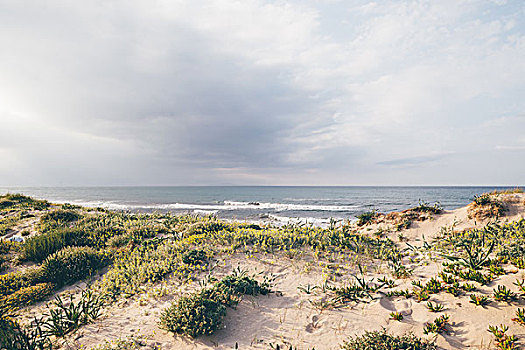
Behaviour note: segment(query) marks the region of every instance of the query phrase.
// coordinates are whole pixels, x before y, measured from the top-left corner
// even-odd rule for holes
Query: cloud
[[[391,166],[400,167],[413,167],[435,162],[451,155],[452,154],[439,154],[437,155],[430,155],[412,157],[406,158],[383,161],[376,163],[379,165]]]
[[[0,120],[4,136],[0,145],[6,184],[205,184],[222,183],[255,184],[302,183],[348,184],[370,182],[386,184],[397,176],[403,179],[403,169],[452,161],[440,155],[469,153],[471,159],[483,160],[487,149],[504,151],[504,147],[519,147],[521,143],[506,142],[510,138],[519,138],[517,124],[498,126],[499,134],[491,134],[487,125],[523,112],[525,35],[522,20],[525,8],[520,2],[394,1],[373,2],[315,1],[154,1],[118,1],[82,3],[22,1],[0,3],[0,44],[4,49],[0,59]],[[423,169],[413,175],[429,183],[444,181],[439,174],[429,174]],[[467,168],[456,164],[457,177],[470,182]],[[395,167],[399,174],[384,175],[384,166]]]

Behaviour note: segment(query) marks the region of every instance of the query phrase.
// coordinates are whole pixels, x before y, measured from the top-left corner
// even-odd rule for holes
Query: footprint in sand
[[[412,312],[412,302],[410,301],[400,301],[395,303],[395,304],[390,300],[387,298],[382,298],[379,303],[382,307],[389,311],[396,311],[401,313],[406,316],[406,315],[410,315]]]
[[[322,323],[319,322],[319,317],[318,315],[314,315],[313,317],[312,315],[312,322],[309,323],[305,328],[305,329],[308,333],[312,333],[317,329],[321,328],[322,327]]]
[[[390,300],[387,298],[381,298],[379,302],[380,306],[381,306],[389,311],[395,311],[396,308],[395,307],[391,300]]]

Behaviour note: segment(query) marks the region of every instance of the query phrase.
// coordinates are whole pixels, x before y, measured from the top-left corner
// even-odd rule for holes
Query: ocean
[[[277,186],[193,186],[187,187],[171,186],[169,187],[22,187],[0,188],[1,193],[21,193],[59,203],[68,203],[86,206],[138,212],[167,211],[175,213],[212,214],[221,218],[254,221],[274,221],[284,223],[300,219],[315,224],[327,224],[331,218],[353,220],[361,213],[374,209],[380,212],[400,211],[418,205],[420,201],[430,204],[438,203],[445,209],[454,209],[465,205],[472,201],[473,197],[482,193],[509,188],[505,187],[412,187],[358,186],[329,187]]]

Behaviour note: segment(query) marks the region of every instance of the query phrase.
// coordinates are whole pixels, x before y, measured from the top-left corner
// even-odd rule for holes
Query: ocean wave
[[[122,203],[114,201],[74,201],[69,203],[90,207],[101,207],[110,209],[121,210],[146,209],[173,210],[185,210],[213,212],[219,211],[252,210],[270,210],[278,212],[285,211],[316,211],[343,212],[354,211],[360,207],[356,205],[325,205],[303,204],[277,203],[255,202],[226,201],[216,204],[200,204],[180,203],[158,204]],[[59,201],[59,203],[64,203],[68,201]]]

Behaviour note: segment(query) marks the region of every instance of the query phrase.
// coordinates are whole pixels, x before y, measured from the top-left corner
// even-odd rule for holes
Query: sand
[[[524,307],[524,299],[508,304],[504,302],[494,302],[483,308],[470,303],[467,295],[456,297],[444,292],[431,295],[430,301],[445,304],[445,311],[435,314],[428,310],[425,302],[418,303],[412,298],[382,296],[369,303],[350,304],[346,307],[335,309],[320,309],[311,304],[311,300],[322,300],[323,293],[306,294],[297,288],[302,286],[323,284],[325,277],[322,267],[313,263],[308,257],[291,259],[281,255],[259,255],[248,258],[243,254],[217,260],[214,274],[218,276],[225,275],[238,266],[253,272],[262,272],[275,275],[274,290],[279,292],[265,296],[245,297],[236,309],[228,309],[223,328],[211,336],[204,336],[194,339],[174,335],[160,329],[157,323],[161,312],[182,294],[193,289],[196,285],[180,285],[178,281],[170,280],[155,286],[146,293],[121,302],[106,309],[103,317],[88,325],[84,326],[65,341],[64,348],[92,347],[104,342],[132,336],[145,336],[145,348],[178,349],[233,349],[236,345],[241,349],[270,349],[270,344],[290,344],[299,349],[338,349],[341,343],[350,336],[362,334],[366,330],[379,330],[383,327],[394,334],[410,332],[427,339],[435,339],[439,347],[445,349],[461,349],[465,348],[484,349],[494,348],[493,337],[487,330],[489,325],[507,324],[510,328],[508,333],[525,338],[525,327],[510,321],[518,307]],[[402,248],[407,247],[406,242],[414,246],[421,246],[424,240],[429,242],[438,237],[441,228],[454,226],[457,230],[484,226],[489,220],[469,219],[468,207],[437,214],[430,220],[415,223],[402,233],[407,241],[400,241],[397,232],[387,234]],[[409,257],[404,258],[403,263],[415,269],[411,278],[396,280],[396,289],[409,288],[413,279],[428,280],[440,271],[442,259],[434,257],[411,262]],[[504,266],[509,273],[497,278],[487,286],[481,287],[477,293],[491,295],[496,285],[504,285],[516,291],[513,281],[525,277],[525,270],[519,270],[510,266]],[[509,210],[501,222],[512,221],[525,217],[525,194],[505,195],[505,200]],[[449,315],[451,322],[450,333],[431,336],[423,335],[424,324],[445,313]],[[366,275],[368,279],[389,275],[385,262],[369,269]],[[341,265],[341,280],[349,279],[349,272],[357,270],[343,261],[333,261]],[[393,321],[388,315],[394,311],[400,312],[405,318],[401,321]],[[376,224],[362,229],[376,229],[385,224]]]

